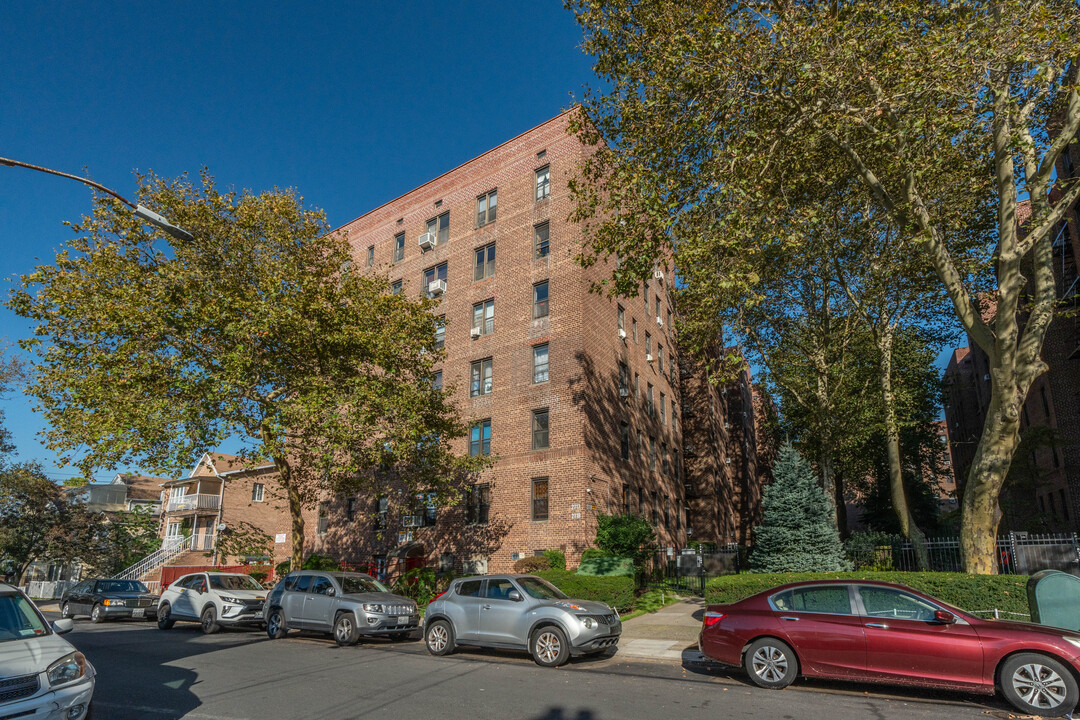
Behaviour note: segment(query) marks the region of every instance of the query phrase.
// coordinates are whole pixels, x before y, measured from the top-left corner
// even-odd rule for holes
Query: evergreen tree
[[[817,483],[814,471],[788,441],[781,448],[773,468],[774,481],[764,490],[762,524],[754,528],[754,543],[750,558],[751,571],[756,572],[806,572],[839,571],[850,569],[850,563],[845,558],[828,499]]]

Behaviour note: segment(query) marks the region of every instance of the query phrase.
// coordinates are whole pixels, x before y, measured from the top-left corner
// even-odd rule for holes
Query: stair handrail
[[[172,542],[172,538],[166,538],[162,547],[125,569],[115,577],[119,579],[137,580],[144,574],[162,566],[174,557],[189,549],[191,542],[191,536],[180,538],[178,542]]]

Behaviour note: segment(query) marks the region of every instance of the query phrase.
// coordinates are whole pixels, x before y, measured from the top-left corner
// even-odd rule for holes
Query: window
[[[252,491],[252,502],[263,502],[264,498],[264,494],[265,486],[263,483],[254,483]]]
[[[492,333],[494,329],[494,300],[490,299],[473,305],[473,331],[479,330],[479,335],[487,335]]]
[[[468,490],[466,498],[466,519],[469,524],[488,524],[490,511],[490,484],[480,484],[472,487]]]
[[[549,316],[549,290],[548,281],[544,281],[534,285],[533,319],[537,319]]]
[[[661,465],[662,473],[665,477],[670,474],[670,466],[667,443],[665,442],[661,444]]]
[[[640,399],[640,391],[639,374],[635,372],[634,375],[634,393],[635,399]]]
[[[311,594],[328,595],[333,587],[333,583],[329,578],[322,576],[316,576],[310,590]]]
[[[532,520],[547,520],[549,511],[548,502],[549,487],[548,486],[548,478],[535,478],[532,482]]]
[[[477,281],[492,277],[495,272],[495,243],[492,243],[476,249],[475,253],[474,274],[474,281]]]
[[[550,194],[550,166],[545,166],[536,170],[535,175],[536,181],[535,185],[536,189],[535,201],[540,201],[548,198]]]
[[[620,337],[625,337],[625,310],[621,305],[617,305],[617,328],[620,332]]]
[[[665,393],[660,392],[659,413],[659,417],[661,425],[666,424],[666,416],[665,412],[666,404],[666,400]]]
[[[375,523],[376,529],[384,529],[387,527],[388,509],[388,499],[386,496],[378,497],[377,504],[377,511]]]
[[[655,316],[657,320],[662,320],[661,305],[661,299],[658,291],[654,296]]]
[[[637,326],[636,318],[632,318],[631,322],[632,328],[632,338],[635,345],[638,341]]]
[[[649,465],[650,471],[656,471],[656,442],[654,437],[650,436],[649,439]]]
[[[652,503],[652,524],[655,526],[659,526],[659,504],[658,493],[654,491],[651,495]]]
[[[482,395],[490,394],[492,390],[492,358],[482,360],[471,363],[471,382],[470,397]]]
[[[490,455],[491,431],[491,420],[487,419],[474,424],[471,429],[470,442],[470,456],[486,456]]]
[[[402,280],[396,280],[391,283],[391,290],[392,294],[397,294],[401,293],[403,285]]]
[[[436,493],[421,493],[416,496],[416,502],[414,508],[414,515],[420,518],[420,527],[428,527],[436,525],[437,519],[437,497]]]
[[[647,400],[646,404],[647,414],[651,417],[655,416],[654,391],[652,384],[647,382]]]
[[[630,489],[628,484],[624,484],[622,490],[622,511],[624,515],[630,515]]]
[[[509,600],[509,593],[515,589],[513,583],[508,579],[488,579],[484,594],[485,599],[504,600]]]
[[[488,193],[480,196],[477,200],[477,226],[482,226],[496,221],[497,201],[497,190],[493,190]]]
[[[394,262],[399,262],[403,260],[405,247],[405,233],[400,233],[394,236],[395,247],[394,248]]]
[[[367,251],[366,266],[368,267],[372,267],[374,263],[374,253],[375,249],[374,245],[368,247]]]
[[[849,615],[853,615],[848,587],[844,585],[831,585],[826,586],[799,588],[780,593],[771,597],[770,602],[778,610],[784,612],[810,612]]]
[[[327,532],[329,523],[329,504],[327,501],[319,502],[318,511],[317,534],[324,534]]]
[[[457,588],[456,593],[458,596],[473,597],[479,597],[482,581],[480,580],[473,580],[460,583]]]
[[[663,524],[666,529],[670,530],[670,500],[666,498],[664,502],[663,517]]]
[[[664,351],[663,346],[658,343],[657,346],[657,365],[659,374],[662,376],[664,375]]]
[[[445,337],[445,315],[441,315],[436,319],[437,323],[435,334],[435,349],[441,349],[444,347]],[[441,386],[441,372],[440,374],[440,388]]]
[[[639,487],[637,494],[637,509],[639,515],[644,516],[645,512],[645,499],[644,490]]]
[[[346,508],[346,514],[347,520],[351,522],[356,520],[358,503],[358,498],[354,496],[347,499]]]
[[[645,332],[645,348],[647,356],[652,354],[652,340],[650,332]]]
[[[629,370],[625,363],[619,362],[619,393],[620,397],[625,397],[629,395]]]
[[[672,315],[670,309],[666,311],[666,326],[668,329],[668,333],[672,333],[674,329],[671,324],[672,320]]]
[[[630,432],[629,425],[623,421],[620,425],[620,455],[622,460],[629,460],[630,456]]]
[[[436,236],[436,244],[442,244],[449,240],[449,211],[427,221],[426,230],[427,232]]]
[[[432,384],[433,389],[441,391],[443,386],[443,374],[442,370],[438,370],[433,373],[433,377]]]
[[[892,588],[861,586],[857,589],[863,601],[867,616],[872,617],[921,621],[926,622],[933,621],[938,607],[913,595]],[[818,612],[842,612],[838,610],[818,610]],[[841,604],[837,599],[837,605]]]
[[[546,383],[549,379],[549,361],[548,344],[533,346],[533,384]]]
[[[649,313],[650,308],[649,301],[649,288],[647,284],[643,284],[643,297],[644,301],[645,317],[647,321]]]
[[[673,434],[677,433],[677,415],[675,402],[673,397],[671,400],[671,426]]]
[[[677,481],[681,480],[681,476],[679,460],[679,451],[674,448],[672,456],[672,469],[674,476]]]
[[[547,408],[534,410],[532,416],[532,450],[548,449],[549,445],[549,412]]]
[[[534,227],[534,249],[536,258],[543,258],[548,256],[550,252],[549,223],[545,222]]]
[[[434,267],[424,270],[424,277],[423,292],[428,293],[432,293],[431,284],[440,280],[445,283],[447,276],[447,263],[442,263]]]

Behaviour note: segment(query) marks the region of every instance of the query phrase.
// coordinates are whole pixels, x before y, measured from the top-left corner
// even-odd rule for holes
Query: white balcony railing
[[[214,549],[215,534],[211,533],[196,533],[191,536],[189,549],[195,551],[208,551]]]
[[[169,498],[166,507],[166,513],[199,510],[217,510],[219,506],[219,496],[211,494],[191,494]]]

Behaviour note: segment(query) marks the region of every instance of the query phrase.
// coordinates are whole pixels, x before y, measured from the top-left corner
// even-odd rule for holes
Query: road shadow
[[[550,707],[541,715],[534,716],[529,720],[593,720],[598,717],[592,710],[585,708],[572,711],[559,707]]]

